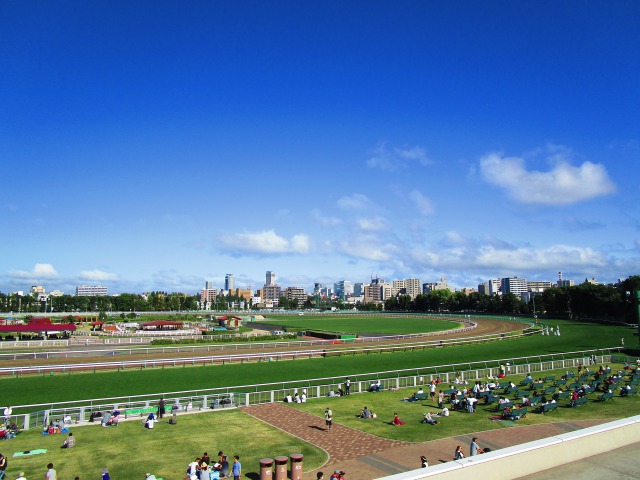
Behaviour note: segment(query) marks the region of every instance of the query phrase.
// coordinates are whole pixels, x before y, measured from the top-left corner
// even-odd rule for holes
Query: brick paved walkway
[[[411,445],[410,443],[380,438],[334,422],[330,432],[326,430],[324,419],[293,408],[281,403],[273,403],[242,408],[243,411],[273,426],[323,449],[329,454],[331,463],[339,463],[355,458],[382,452],[391,448]]]
[[[611,420],[590,420],[523,426],[516,425],[498,429],[426,442],[413,443],[384,439],[335,423],[330,432],[326,432],[323,419],[280,403],[275,403],[241,408],[247,413],[263,421],[325,450],[329,455],[329,460],[320,470],[325,471],[325,479],[336,469],[345,470],[348,480],[368,480],[419,468],[421,455],[426,455],[431,465],[452,460],[453,453],[457,445],[462,445],[464,451],[467,455],[472,436],[477,436],[481,447],[495,450],[576,430],[603,423]],[[316,478],[316,471],[309,471],[304,474],[305,479],[311,480]]]

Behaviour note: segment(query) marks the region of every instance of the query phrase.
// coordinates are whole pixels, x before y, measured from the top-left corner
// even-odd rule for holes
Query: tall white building
[[[230,292],[234,290],[235,288],[235,279],[233,274],[226,274],[225,277],[225,290]]]
[[[336,295],[341,296],[347,297],[348,296],[352,296],[354,292],[354,286],[352,282],[348,280],[342,280],[335,283],[334,288]]]
[[[528,292],[528,283],[526,279],[517,277],[507,277],[501,279],[501,290],[503,294],[511,293],[520,296]]]
[[[107,296],[107,287],[103,286],[94,286],[82,285],[76,287],[76,296]]]
[[[276,279],[275,272],[271,271],[267,271],[266,273],[266,277],[265,286],[272,286],[276,284]]]

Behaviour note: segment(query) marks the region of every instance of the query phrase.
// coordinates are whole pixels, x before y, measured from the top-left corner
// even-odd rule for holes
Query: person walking
[[[470,456],[475,456],[475,455],[484,453],[484,450],[480,448],[477,442],[477,437],[473,437],[472,441],[470,445]]]
[[[332,424],[332,418],[333,414],[331,409],[328,406],[325,411],[324,418],[325,416],[326,431],[330,432]]]
[[[350,395],[350,386],[351,384],[349,376],[348,378],[347,376],[344,383],[345,389],[345,395]]]

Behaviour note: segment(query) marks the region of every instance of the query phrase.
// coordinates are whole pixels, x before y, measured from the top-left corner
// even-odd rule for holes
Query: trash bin
[[[290,465],[291,476],[291,480],[302,480],[303,462],[303,454],[291,454],[290,457],[291,464]]]
[[[274,460],[270,458],[264,458],[259,460],[260,466],[260,480],[272,480],[272,469]]]
[[[275,459],[275,480],[287,480],[287,467],[288,457],[284,456],[276,456]]]

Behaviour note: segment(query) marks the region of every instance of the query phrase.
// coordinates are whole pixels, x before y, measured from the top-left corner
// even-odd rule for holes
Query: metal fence
[[[24,429],[39,428],[47,425],[51,418],[66,419],[73,424],[90,422],[92,413],[119,410],[125,415],[127,410],[153,408],[161,398],[178,412],[203,411],[283,401],[287,395],[305,391],[308,398],[328,397],[344,384],[345,376],[329,377],[260,384],[142,395],[16,406],[13,411],[25,411],[12,416],[12,420]],[[626,362],[629,358],[613,356],[621,347],[532,357],[486,360],[486,361],[367,373],[350,374],[351,393],[359,393],[368,391],[372,383],[379,383],[383,389],[399,389],[416,387],[438,379],[445,384],[452,384],[458,376],[463,381],[470,382],[497,376],[501,365],[509,361],[512,376],[554,370],[574,368],[581,364],[588,365],[591,355],[595,354],[598,363]]]

